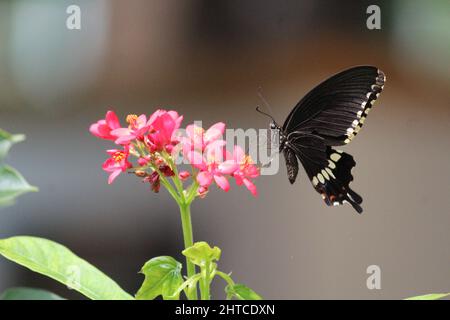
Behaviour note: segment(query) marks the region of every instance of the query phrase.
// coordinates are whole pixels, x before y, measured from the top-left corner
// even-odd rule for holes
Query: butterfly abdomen
[[[285,158],[287,170],[288,178],[291,184],[295,182],[298,172],[299,168],[298,166],[298,162],[297,158],[295,154],[292,150],[288,148],[284,148],[283,151]]]

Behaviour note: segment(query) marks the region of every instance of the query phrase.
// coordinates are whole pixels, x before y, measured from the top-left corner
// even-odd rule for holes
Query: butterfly
[[[257,108],[257,111],[268,116],[272,119],[270,127],[278,133],[279,139],[279,152],[284,154],[287,170],[288,178],[291,184],[295,182],[299,169],[298,161],[302,164],[313,186],[328,206],[335,206],[349,203],[358,213],[362,213],[362,197],[352,190],[349,185],[353,178],[351,170],[355,165],[355,161],[351,155],[332,147],[345,145],[351,142],[361,129],[371,108],[383,89],[386,80],[385,73],[373,66],[357,66],[343,71],[329,78],[317,86],[299,101],[290,113],[282,126],[278,125],[272,116]]]

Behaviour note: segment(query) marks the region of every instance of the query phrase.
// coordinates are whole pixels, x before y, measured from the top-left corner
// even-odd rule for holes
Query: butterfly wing
[[[358,66],[339,73],[333,76],[320,84],[312,90],[296,105],[287,118],[283,126],[282,130],[288,135],[293,132],[300,131],[314,133],[323,137],[328,145],[341,145],[349,143],[361,129],[372,106],[378,97],[383,88],[385,81],[385,76],[383,72],[375,67],[371,66]]]
[[[340,205],[346,202],[350,203],[357,212],[361,214],[362,210],[360,205],[363,199],[355,192],[351,189],[349,185],[353,178],[351,174],[351,169],[355,166],[355,162],[352,156],[339,150],[335,150],[326,144],[323,138],[306,134],[296,134],[283,151],[286,157],[286,153],[294,153],[296,157],[300,160],[306,172],[316,191],[321,194],[322,198],[328,206],[335,205]],[[284,151],[289,148],[289,152]],[[288,167],[288,175],[289,173],[289,165]]]
[[[327,205],[337,205],[347,202],[351,204],[357,212],[361,213],[362,198],[348,186],[352,180],[351,170],[355,165],[355,161],[351,155],[332,149],[331,146],[341,145],[349,143],[360,130],[371,107],[378,97],[383,88],[385,80],[385,74],[375,67],[367,66],[361,66],[346,70],[332,77],[320,84],[310,92],[296,105],[287,118],[282,129],[286,137],[286,146],[295,154],[302,164],[316,191],[320,193]]]

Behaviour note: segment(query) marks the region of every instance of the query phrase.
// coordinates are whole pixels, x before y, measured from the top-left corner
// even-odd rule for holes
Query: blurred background
[[[27,140],[13,148],[8,159],[40,192],[20,197],[17,204],[0,210],[0,236],[29,235],[44,237],[60,242],[105,272],[131,293],[135,293],[144,279],[138,272],[147,259],[160,255],[171,255],[181,259],[182,239],[178,209],[165,190],[155,195],[135,178],[122,176],[112,185],[107,185],[107,175],[100,169],[110,143],[91,137],[87,128],[112,108],[123,117],[129,113],[152,113],[157,107],[173,108],[185,116],[184,124],[201,119],[205,126],[224,120],[230,128],[267,128],[267,119],[254,111],[260,101],[256,93],[261,86],[280,123],[290,110],[307,91],[327,77],[352,65],[369,64],[378,66],[387,76],[387,84],[362,132],[345,150],[356,158],[353,188],[364,197],[363,215],[357,215],[350,206],[327,208],[302,171],[295,185],[289,185],[284,164],[277,175],[257,179],[260,196],[257,200],[242,189],[234,188],[227,194],[217,191],[193,204],[193,221],[196,240],[205,240],[222,248],[221,268],[268,299],[397,299],[419,294],[450,291],[450,166],[450,90],[450,0],[349,1],[309,0],[298,1],[118,0],[77,1],[1,0],[0,5],[0,127],[10,132],[27,134]],[[1,258],[0,263],[0,292],[11,286],[29,286],[49,289],[67,298],[82,299],[76,292]],[[81,30],[68,30],[66,9],[71,3],[81,7]],[[366,7],[376,3],[381,9],[381,30],[368,30]],[[381,270],[381,290],[368,290],[366,268],[377,264]],[[214,291],[216,298],[223,298],[222,283],[218,279]]]

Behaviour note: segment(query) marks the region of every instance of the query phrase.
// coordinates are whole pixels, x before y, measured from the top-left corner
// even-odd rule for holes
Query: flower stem
[[[193,246],[193,236],[191,216],[190,209],[190,203],[181,202],[179,203],[182,225],[183,235],[184,241],[184,245],[185,249]],[[191,262],[190,262],[188,258],[186,258],[187,274],[188,279],[189,278],[196,274],[195,265]],[[195,286],[195,290],[194,290],[188,294],[188,300],[197,300],[197,291]]]
[[[203,300],[210,300],[210,283],[211,283],[209,271],[210,269],[210,263],[207,263],[205,267],[201,269],[202,279],[200,280],[201,298]]]

